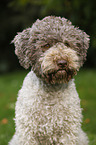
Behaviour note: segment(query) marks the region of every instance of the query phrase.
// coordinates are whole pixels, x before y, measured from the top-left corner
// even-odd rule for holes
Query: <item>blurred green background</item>
[[[85,31],[89,36],[90,34],[90,46],[88,50],[87,60],[84,65],[83,70],[82,68],[76,77],[76,83],[77,89],[81,99],[81,105],[83,109],[83,113],[84,117],[82,126],[86,133],[87,133],[90,140],[90,145],[96,145],[96,94],[95,96],[96,90],[96,11],[95,0],[7,0],[2,2],[0,5],[0,145],[7,145],[8,142],[11,138],[14,132],[15,128],[14,121],[13,122],[15,108],[15,104],[17,96],[18,90],[21,88],[22,82],[25,76],[28,72],[30,70],[26,71],[20,66],[20,65],[17,58],[14,53],[14,45],[10,43],[14,37],[17,33],[17,32],[21,32],[24,29],[31,26],[36,20],[37,19],[41,19],[46,16],[51,15],[59,16],[64,17],[72,21],[73,25],[74,25]]]

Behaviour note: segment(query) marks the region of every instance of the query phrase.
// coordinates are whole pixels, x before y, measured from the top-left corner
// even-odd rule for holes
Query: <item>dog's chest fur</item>
[[[46,136],[52,136],[53,134],[57,134],[55,135],[60,136],[66,132],[67,133],[69,133],[74,127],[79,126],[80,126],[81,118],[80,99],[79,101],[78,95],[75,88],[74,82],[73,80],[71,81],[66,85],[66,84],[54,87],[46,85],[45,85],[41,82],[39,80],[33,72],[30,72],[25,79],[23,85],[22,89],[19,91],[19,95],[18,100],[16,106],[16,114],[18,114],[20,115],[15,117],[17,117],[16,122],[16,124],[18,124],[22,122],[22,125],[20,125],[21,129],[23,129],[26,135],[29,131],[33,131],[31,133],[38,137],[44,138]],[[24,129],[25,127],[26,129],[25,131]],[[23,97],[22,95],[23,92]],[[72,123],[73,121],[73,125]]]

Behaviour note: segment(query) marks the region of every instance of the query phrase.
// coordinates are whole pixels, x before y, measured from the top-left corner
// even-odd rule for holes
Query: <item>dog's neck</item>
[[[68,87],[68,84],[64,83],[60,84],[49,84],[45,82],[40,79],[39,78],[42,88],[46,91],[52,91],[53,93],[53,91],[57,92],[61,90],[62,89],[64,89]]]
[[[59,101],[63,99],[61,98],[65,98],[67,97],[68,99],[68,96],[70,97],[70,95],[69,95],[65,95],[68,94],[69,91],[67,90],[72,90],[73,87],[74,89],[74,80],[71,80],[67,83],[69,84],[53,84],[55,85],[45,83],[45,82],[41,80],[43,79],[38,78],[34,72],[33,71],[29,72],[25,79],[23,83],[23,88],[26,89],[24,88],[28,87],[31,93],[32,90],[32,94],[34,91],[37,95],[34,97],[40,100],[40,98],[43,103],[55,104]]]

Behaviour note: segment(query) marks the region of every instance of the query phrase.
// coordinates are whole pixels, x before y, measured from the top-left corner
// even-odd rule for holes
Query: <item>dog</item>
[[[64,18],[52,16],[48,16],[41,20],[38,19],[32,26],[33,27],[28,28],[17,34],[12,42],[15,44],[15,52],[19,59],[20,63],[25,69],[32,68],[24,80],[23,85],[18,94],[16,105],[15,117],[16,131],[12,139],[9,143],[9,145],[88,145],[88,138],[81,128],[82,118],[82,110],[80,106],[80,100],[77,93],[73,77],[76,75],[80,68],[86,60],[87,50],[89,46],[89,36],[84,32],[77,27],[74,27],[70,21]]]

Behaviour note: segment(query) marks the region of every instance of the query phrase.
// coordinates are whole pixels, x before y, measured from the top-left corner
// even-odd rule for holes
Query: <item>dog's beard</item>
[[[73,76],[76,75],[77,71],[74,69],[64,68],[66,69],[60,69],[52,71],[54,70],[50,71],[46,72],[48,73],[43,73],[43,77],[46,82],[51,84],[55,84],[68,83],[70,79],[72,79]]]

